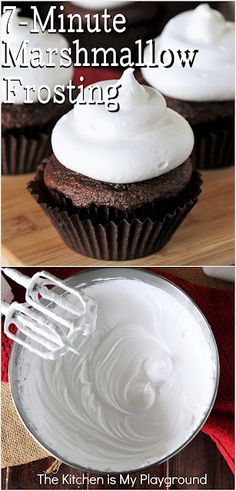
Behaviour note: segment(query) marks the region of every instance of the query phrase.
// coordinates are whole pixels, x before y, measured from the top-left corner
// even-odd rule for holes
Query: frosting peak
[[[210,8],[209,4],[201,4],[192,12],[189,23],[186,30],[186,35],[190,40],[199,42],[203,44],[207,44],[211,43],[215,41],[225,32],[227,24],[222,14],[218,11]]]
[[[122,110],[126,110],[133,106],[137,104],[137,102],[140,104],[145,104],[149,98],[148,92],[145,89],[141,84],[139,84],[134,76],[134,68],[127,68],[123,73],[120,79],[115,86],[120,87],[119,100],[122,106]]]
[[[98,83],[98,94],[96,94],[96,102],[98,102],[99,90],[110,91],[115,97],[120,109],[116,112],[109,112],[105,104],[91,104],[90,97],[91,86],[86,87],[83,97],[86,103],[81,104],[82,95],[80,94],[73,110],[58,121],[52,133],[52,145],[55,156],[65,167],[97,180],[119,184],[136,182],[151,179],[171,170],[184,162],[189,156],[193,147],[193,133],[187,121],[177,113],[167,108],[164,97],[157,91],[149,87],[140,85],[135,78],[132,69],[128,69],[123,74],[120,80],[103,81]],[[63,140],[65,145],[60,145]]]
[[[144,56],[146,68],[142,69],[143,75],[150,85],[159,90],[165,95],[182,100],[195,101],[216,101],[233,100],[235,92],[234,69],[235,24],[225,20],[222,14],[207,4],[201,4],[193,10],[183,12],[174,17],[167,23],[159,37],[155,39],[155,52],[170,49],[174,52],[187,50],[191,52],[198,50],[193,66],[183,68],[179,60],[168,70],[162,66],[150,67],[152,60],[151,47],[146,47]]]
[[[134,69],[126,69],[118,82],[114,80],[108,82],[104,81],[94,85],[94,88],[97,84],[98,89],[94,91],[94,99],[97,104],[90,104],[90,92],[92,85],[85,88],[85,97],[87,104],[82,104],[82,94],[79,95],[74,109],[74,113],[77,131],[81,134],[87,135],[91,134],[95,139],[116,139],[118,134],[126,138],[133,135],[143,133],[155,125],[164,116],[166,109],[166,104],[162,95],[156,91],[150,90],[138,83],[134,76]],[[112,95],[117,96],[117,100],[119,110],[115,112],[109,112],[108,107],[109,102],[108,99]],[[101,93],[100,89],[104,91],[105,104],[100,104],[99,99]],[[111,89],[108,96],[108,86]]]

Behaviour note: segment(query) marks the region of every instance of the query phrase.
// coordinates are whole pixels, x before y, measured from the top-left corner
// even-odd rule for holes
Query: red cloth
[[[88,67],[86,68],[82,67],[80,68],[75,68],[74,71],[73,78],[73,82],[78,86],[87,86],[91,84],[99,82],[103,80],[114,80],[119,79],[122,73],[122,70],[96,68]],[[84,76],[84,81],[82,82],[81,83],[80,76]]]
[[[234,293],[230,290],[224,290],[204,287],[192,284],[182,279],[175,277],[168,273],[163,273],[164,276],[171,280],[181,288],[195,301],[206,317],[213,331],[217,344],[219,352],[221,372],[218,394],[214,406],[212,413],[203,427],[202,431],[210,436],[215,443],[231,469],[234,473]],[[2,332],[2,381],[7,383],[8,379],[7,373],[9,356],[12,342]],[[64,279],[74,274],[83,268],[47,268],[48,271],[57,276]],[[23,289],[17,286],[10,281],[16,301],[23,301]],[[38,268],[17,268],[31,277]],[[145,268],[154,272],[156,268]]]
[[[120,78],[124,70],[118,69],[110,69],[98,68],[88,67],[86,68],[82,67],[74,69],[73,80],[74,84],[79,87],[81,85],[85,87],[91,84],[95,84],[101,81],[106,80],[116,80]],[[143,80],[141,72],[135,69],[135,78],[141,83],[143,83]],[[85,81],[81,82],[80,77],[83,76],[84,80]]]

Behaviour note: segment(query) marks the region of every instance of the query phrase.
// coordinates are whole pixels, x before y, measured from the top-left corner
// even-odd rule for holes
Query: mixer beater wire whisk
[[[71,288],[63,281],[48,272],[43,271],[35,273],[31,279],[13,268],[2,268],[4,274],[26,289],[25,296],[26,303],[22,304],[14,302],[10,305],[1,301],[2,313],[5,317],[4,330],[7,336],[31,351],[44,358],[53,360],[65,354],[70,351],[78,355],[79,353],[73,345],[73,341],[77,338],[79,333],[85,336],[91,334],[95,330],[97,314],[97,305],[94,300],[75,288]],[[18,330],[24,336],[14,334],[10,329],[12,325],[16,326]],[[57,287],[57,291],[53,287]]]

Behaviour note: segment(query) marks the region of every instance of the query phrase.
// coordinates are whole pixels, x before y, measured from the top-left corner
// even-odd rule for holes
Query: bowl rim
[[[202,322],[210,340],[211,346],[215,364],[214,388],[209,406],[205,413],[203,418],[195,430],[184,443],[172,452],[161,459],[152,461],[146,465],[118,471],[113,471],[112,469],[102,470],[86,467],[65,458],[45,443],[31,424],[22,407],[18,393],[18,386],[15,367],[17,365],[18,355],[24,348],[15,342],[13,342],[9,360],[8,374],[10,391],[14,406],[17,413],[24,426],[36,443],[37,443],[47,452],[56,459],[69,466],[82,471],[102,475],[109,473],[114,475],[131,473],[144,471],[149,468],[156,465],[160,465],[175,456],[187,446],[198,434],[208,418],[212,410],[218,392],[220,373],[220,367],[219,354],[216,341],[212,330],[208,321],[195,301],[181,288],[172,281],[162,275],[163,271],[154,272],[141,267],[85,267],[85,268],[66,279],[65,282],[74,288],[76,286],[70,283],[77,278],[82,280],[75,284],[78,288],[83,280],[83,276],[89,275],[95,272],[101,272],[106,274],[113,272],[112,276],[107,276],[108,279],[127,278],[123,275],[131,271],[134,273],[137,272],[143,276],[148,276],[153,278],[153,282],[146,282],[155,286],[156,281],[160,281],[173,291],[178,292],[182,298],[185,298],[187,305],[192,304]],[[102,279],[98,273],[98,278],[93,278],[92,281],[98,281]],[[134,276],[132,279],[140,280],[141,279]],[[51,301],[45,304],[50,305]],[[58,286],[54,288],[58,291]]]

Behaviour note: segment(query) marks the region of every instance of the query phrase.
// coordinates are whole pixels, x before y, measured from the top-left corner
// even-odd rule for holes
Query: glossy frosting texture
[[[161,91],[165,95],[183,100],[196,101],[217,101],[234,99],[235,90],[234,73],[235,24],[225,20],[222,14],[218,11],[210,8],[208,4],[201,4],[193,10],[181,13],[168,22],[160,36],[155,40],[156,56],[159,51],[172,49],[175,53],[179,50],[193,50],[198,49],[193,66],[183,68],[177,57],[175,64],[170,68],[165,68],[161,65],[157,68],[149,66],[152,62],[150,46],[145,49],[145,63],[148,67],[142,69],[144,77],[150,85]]]
[[[39,34],[29,32],[34,28],[32,19],[24,17],[19,17],[19,8],[12,15],[9,24],[9,33],[7,33],[7,25],[9,13],[3,14],[1,18],[1,39],[6,42],[15,59],[23,41],[29,42],[25,50],[25,60],[27,67],[20,66],[21,62],[21,56],[16,61],[16,66],[2,68],[2,77],[7,77],[12,79],[21,78],[22,82],[22,86],[17,82],[15,85],[15,95],[11,94],[11,102],[18,104],[22,104],[26,98],[26,93],[23,86],[30,85],[34,85],[36,92],[30,91],[30,99],[34,102],[38,102],[37,94],[38,90],[41,85],[47,85],[50,91],[53,95],[55,85],[67,85],[73,74],[73,67],[66,68],[60,66],[60,50],[69,47],[67,40],[61,34],[50,34],[47,32],[41,33],[38,23]],[[54,53],[52,56],[52,62],[55,67],[31,67],[30,61],[37,58],[36,54],[32,54],[32,50],[40,49],[42,56],[42,63],[48,64],[48,59],[46,50],[52,48],[58,48],[58,54]],[[5,84],[1,83],[1,99],[4,103],[7,100]],[[47,91],[42,90],[41,95],[42,99],[47,98]],[[27,23],[27,26],[20,26],[19,22]],[[3,48],[2,53],[1,60],[4,61]]]
[[[194,141],[192,131],[186,120],[180,115],[166,107],[166,102],[159,92],[147,86],[143,86],[136,81],[132,69],[127,69],[119,81],[104,81],[97,84],[105,90],[110,85],[114,86],[114,95],[119,87],[118,96],[116,100],[119,104],[119,112],[110,112],[104,104],[89,104],[90,96],[90,86],[85,89],[85,98],[86,104],[81,104],[82,100],[80,94],[74,109],[58,121],[52,133],[52,145],[55,156],[65,167],[89,177],[102,181],[114,183],[129,183],[142,181],[153,178],[170,171],[183,163],[189,156],[192,150]],[[100,96],[97,90],[96,97]]]
[[[98,304],[96,329],[93,333],[74,344],[81,356],[71,353],[53,362],[22,353],[18,373],[20,392],[24,409],[41,438],[52,450],[65,459],[84,467],[104,471],[123,471],[145,466],[163,458],[175,451],[188,440],[201,423],[210,405],[214,390],[215,367],[208,341],[192,313],[171,295],[160,288],[140,281],[122,278],[118,279],[100,280],[83,290]]]

